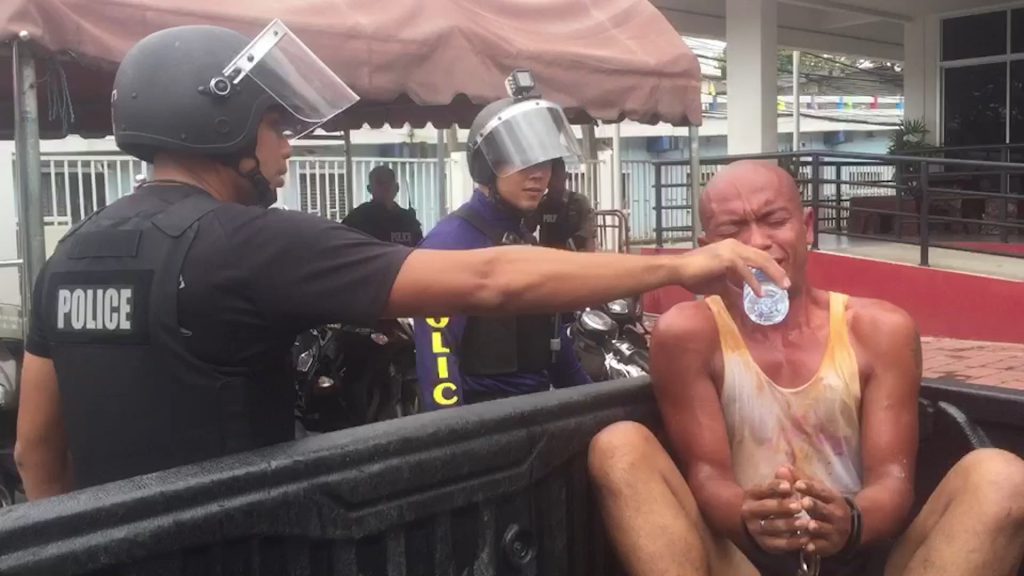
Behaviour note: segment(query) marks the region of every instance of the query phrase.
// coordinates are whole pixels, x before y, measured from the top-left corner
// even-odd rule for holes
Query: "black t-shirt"
[[[286,355],[298,331],[334,321],[370,325],[385,309],[394,281],[411,249],[394,244],[382,243],[344,225],[305,213],[224,204],[203,217],[182,271],[179,286],[179,323],[191,352],[204,361],[220,367],[249,369],[276,364]],[[26,349],[36,356],[50,357],[50,346],[43,318],[41,281],[33,296],[33,313]]]
[[[421,224],[417,219],[413,210],[401,208],[397,206],[390,208],[378,202],[369,201],[354,209],[344,220],[345,224],[362,231],[382,241],[402,244],[408,246],[415,246],[422,240],[423,236]]]

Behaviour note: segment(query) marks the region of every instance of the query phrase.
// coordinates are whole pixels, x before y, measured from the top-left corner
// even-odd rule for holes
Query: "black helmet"
[[[575,136],[561,107],[552,102],[530,94],[533,87],[531,76],[525,90],[516,78],[529,73],[518,69],[508,78],[509,91],[513,97],[493,102],[482,109],[472,123],[467,140],[467,151],[470,173],[474,181],[486,185],[492,185],[498,174],[513,173],[538,163],[560,158],[581,156]]]
[[[111,99],[114,137],[119,149],[150,163],[158,151],[177,151],[212,157],[237,170],[242,158],[254,158],[258,130],[265,112],[276,105],[282,110],[281,130],[298,138],[356,102],[358,97],[277,19],[251,41],[239,33],[219,27],[197,25],[177,27],[157,32],[138,42],[123,59],[116,75]],[[256,168],[241,174],[253,184],[265,205],[274,201],[277,196],[258,168],[258,158]]]
[[[243,78],[238,86],[230,87],[230,81],[223,77],[223,68],[249,45],[249,39],[232,30],[211,26],[184,26],[159,31],[143,39],[128,52],[117,71],[112,98],[113,131],[118,148],[149,163],[159,150],[190,152],[203,155],[230,157],[254,151],[258,126],[265,111],[278,101],[251,77]]]

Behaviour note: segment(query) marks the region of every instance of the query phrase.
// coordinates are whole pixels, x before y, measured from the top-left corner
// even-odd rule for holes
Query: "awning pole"
[[[793,51],[793,62],[792,66],[793,72],[793,152],[797,154],[800,152],[801,125],[800,108],[801,89],[800,84],[800,63],[801,55],[800,51]]]
[[[354,196],[353,151],[351,135],[349,128],[343,131],[343,136],[345,147],[345,189],[346,207],[345,214],[341,214],[339,218],[343,219],[353,208]]]
[[[38,106],[35,62],[28,44],[29,36],[28,31],[21,31],[18,40],[13,43],[13,83],[14,89],[16,178],[18,185],[19,231],[21,236],[22,260],[21,278],[23,331],[27,335],[32,302],[32,294],[35,281],[45,261],[46,253],[42,198],[40,193],[41,177],[41,167]]]
[[[437,165],[436,169],[437,173],[437,193],[438,219],[445,217],[448,213],[446,180],[447,172],[446,168],[447,148],[445,141],[446,131],[440,128],[436,130],[437,135],[436,152]]]
[[[699,214],[699,207],[701,192],[701,166],[699,152],[699,131],[697,126],[690,125],[689,128],[690,181],[691,201],[692,243],[694,248],[698,247],[698,239],[703,234]]]
[[[612,172],[614,180],[612,186],[614,197],[613,205],[609,208],[616,209],[629,210],[629,205],[624,197],[622,164],[621,151],[621,123],[616,123],[613,128],[612,149],[612,159],[613,167]]]
[[[585,159],[583,167],[584,183],[584,190],[577,190],[587,195],[593,206],[599,209],[605,208],[600,205],[597,182],[599,175],[595,126],[592,122],[582,125],[582,140],[583,144],[582,149]]]

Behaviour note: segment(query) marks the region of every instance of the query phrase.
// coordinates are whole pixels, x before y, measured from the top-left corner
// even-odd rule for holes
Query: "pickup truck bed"
[[[625,418],[642,422],[656,430],[661,429],[648,381],[644,379],[605,383],[473,406],[450,412],[425,414],[315,437],[293,443],[103,486],[36,503],[15,506],[0,511],[0,574],[258,575],[264,574],[372,576],[553,575],[601,576],[619,573],[591,496],[585,466],[587,442],[605,425]],[[941,382],[924,383],[917,499],[922,503],[949,466],[970,449],[989,443],[1024,454],[1024,393]]]

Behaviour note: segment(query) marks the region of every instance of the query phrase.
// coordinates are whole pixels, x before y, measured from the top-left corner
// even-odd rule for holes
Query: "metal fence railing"
[[[806,206],[812,207],[816,215],[815,248],[821,233],[913,244],[920,246],[920,264],[928,266],[930,247],[992,253],[1004,256],[1024,257],[1024,250],[1000,248],[1000,244],[1008,245],[1024,233],[1024,221],[1019,211],[1024,190],[1015,189],[1014,182],[1024,182],[1024,163],[978,161],[941,158],[826,152],[801,152],[712,158],[701,161],[712,170],[740,159],[774,160],[795,175]],[[689,229],[679,225],[677,213],[691,211],[688,177],[679,177],[687,168],[683,161],[655,162],[654,227],[655,243],[660,246],[687,236]]]
[[[147,173],[147,167],[142,161],[122,155],[48,155],[42,155],[42,167],[41,190],[45,224],[53,226],[71,226],[95,210],[101,208],[123,196],[129,194],[134,188],[136,176]]]
[[[629,209],[631,238],[635,242],[651,242],[656,240],[657,219],[655,205],[655,161],[623,161],[623,175],[625,206]],[[684,208],[664,211],[662,227],[676,229],[673,231],[663,231],[663,241],[681,241],[688,238],[688,232],[693,223],[690,207],[689,182],[690,166],[686,160],[666,165],[661,172],[662,183],[665,194],[661,202],[666,206],[684,206]],[[821,188],[822,199],[842,198],[846,204],[851,198],[888,194],[886,190],[873,185],[877,181],[892,180],[893,166],[861,164],[832,167],[834,179],[848,184],[826,184]],[[701,161],[701,186],[705,185],[721,167],[721,163]],[[810,167],[806,166],[800,171],[804,177],[810,178]]]
[[[370,199],[368,188],[370,171],[377,165],[389,165],[395,172],[400,189],[398,200],[401,205],[414,207],[425,230],[431,229],[442,216],[442,206],[451,208],[450,176],[454,167],[451,160],[445,160],[443,179],[439,178],[437,160],[433,158],[356,157],[352,159],[353,178],[351,195],[346,190],[346,158],[317,156],[290,159],[288,186],[293,188],[299,205],[288,207],[336,220],[342,220],[352,208]],[[41,193],[44,207],[44,221],[47,226],[68,227],[76,223],[96,209],[101,208],[132,192],[139,177],[148,175],[149,167],[141,161],[121,154],[47,154],[42,157]],[[586,194],[596,206],[610,181],[601,171],[610,167],[600,161],[567,165],[567,188]]]

